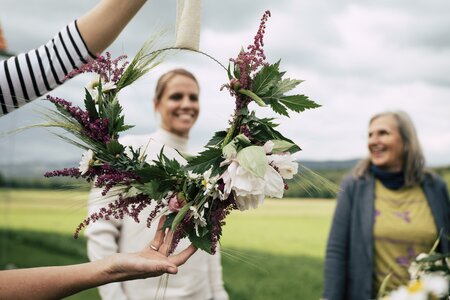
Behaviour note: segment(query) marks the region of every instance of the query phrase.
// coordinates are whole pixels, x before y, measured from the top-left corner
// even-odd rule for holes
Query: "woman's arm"
[[[94,58],[96,54],[102,51],[112,43],[126,25],[143,5],[146,0],[103,0],[92,9],[76,21],[69,24],[60,31],[47,43],[26,53],[22,53],[0,62],[0,116],[5,115],[31,101],[43,95],[63,83],[64,79],[69,72],[85,64],[87,58]]]
[[[87,240],[87,254],[90,261],[97,261],[119,252],[119,248],[118,241],[120,240],[121,228],[124,220],[111,218],[110,220],[101,219],[91,224],[85,229],[84,233]],[[100,295],[103,300],[118,300],[127,299],[126,295],[122,287],[121,283],[117,282],[98,287]],[[101,194],[102,189],[94,187],[90,191],[88,203],[88,215],[98,211],[101,207],[105,207],[108,203],[117,199],[115,196],[106,202],[99,199],[104,199]]]
[[[167,257],[160,251],[153,250],[149,245],[140,252],[131,254],[122,253],[118,253],[98,261],[76,265],[24,269],[0,271],[0,299],[60,299],[81,291],[87,289],[108,283],[113,282],[160,276],[165,273],[177,274],[177,267],[185,263],[195,252],[196,248],[192,245],[178,254],[173,256]]]
[[[87,13],[78,19],[77,24],[81,35],[90,51],[95,54],[103,51],[113,42],[128,23],[145,3],[146,0],[104,0]]]

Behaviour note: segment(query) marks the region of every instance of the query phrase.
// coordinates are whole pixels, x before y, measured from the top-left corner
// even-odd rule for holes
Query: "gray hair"
[[[376,118],[387,116],[392,116],[396,121],[399,132],[404,145],[403,169],[405,180],[405,186],[409,187],[410,186],[421,183],[424,178],[425,172],[425,160],[415,127],[411,119],[407,113],[403,111],[387,111],[374,115],[369,122],[369,126]],[[368,175],[371,162],[369,157],[359,162],[353,169],[351,174],[358,178]]]

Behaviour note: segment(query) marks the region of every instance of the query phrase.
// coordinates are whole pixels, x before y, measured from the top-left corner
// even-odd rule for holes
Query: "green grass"
[[[222,239],[222,257],[225,285],[231,299],[319,299],[322,288],[322,274],[324,250],[335,201],[325,200],[309,200],[289,199],[287,200],[267,200],[259,209],[243,212],[235,211],[228,217]],[[31,267],[49,265],[59,265],[86,262],[85,239],[73,240],[72,235],[77,225],[86,215],[85,203],[87,198],[87,193],[78,191],[0,190],[0,268],[4,268],[8,265],[14,265],[18,267]],[[96,290],[90,290],[74,296],[69,299],[99,299]]]

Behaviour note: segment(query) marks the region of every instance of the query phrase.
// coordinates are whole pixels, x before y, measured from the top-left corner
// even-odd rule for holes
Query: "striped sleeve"
[[[79,32],[76,22],[76,20],[65,27],[46,44],[32,50],[27,53],[23,53],[0,62],[0,116],[4,115],[45,94],[62,83],[65,76],[71,71],[85,63],[87,58],[96,58],[89,51]]]

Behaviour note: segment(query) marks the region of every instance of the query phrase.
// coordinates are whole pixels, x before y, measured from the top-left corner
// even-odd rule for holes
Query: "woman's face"
[[[159,112],[161,119],[161,126],[166,130],[179,136],[187,137],[191,128],[197,119],[199,112],[199,88],[194,80],[184,75],[175,75],[166,85],[160,99],[155,102],[155,111]]]
[[[368,147],[372,164],[386,171],[395,172],[401,171],[403,167],[404,144],[399,131],[397,123],[394,117],[389,115],[379,117],[373,120],[369,126],[368,141]]]

